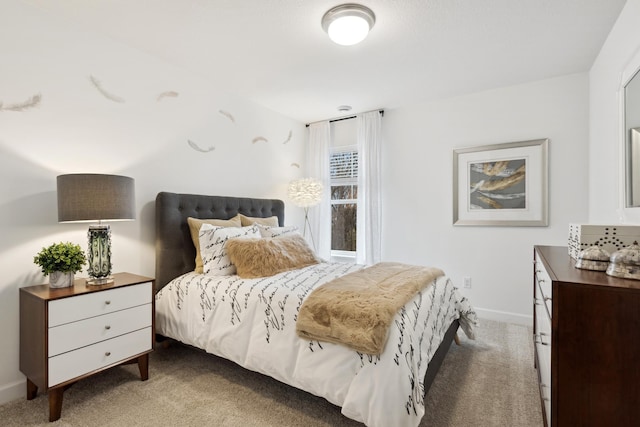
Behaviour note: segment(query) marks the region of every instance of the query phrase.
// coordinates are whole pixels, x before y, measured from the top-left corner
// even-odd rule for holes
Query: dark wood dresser
[[[569,256],[567,247],[534,246],[534,319],[535,365],[538,371],[543,417],[547,426],[640,426],[640,281],[614,278],[600,272],[576,269],[574,260]]]

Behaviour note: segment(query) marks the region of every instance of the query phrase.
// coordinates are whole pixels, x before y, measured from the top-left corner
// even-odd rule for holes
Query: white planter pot
[[[73,285],[74,281],[74,272],[63,272],[57,271],[50,273],[49,286],[52,288],[60,288],[69,287]]]

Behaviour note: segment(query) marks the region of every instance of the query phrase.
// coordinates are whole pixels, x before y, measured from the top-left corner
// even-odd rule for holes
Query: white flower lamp
[[[307,227],[309,228],[312,243],[315,250],[315,243],[308,217],[308,208],[319,204],[322,199],[323,191],[323,184],[319,180],[312,178],[303,178],[290,182],[288,189],[288,196],[296,206],[304,208],[305,216],[305,220],[303,230],[303,236],[305,236]]]

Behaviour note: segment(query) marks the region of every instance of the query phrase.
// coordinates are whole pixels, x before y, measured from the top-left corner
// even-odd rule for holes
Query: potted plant
[[[40,266],[44,275],[50,275],[49,283],[50,287],[55,288],[68,287],[73,285],[74,277],[75,273],[81,271],[82,267],[86,262],[86,258],[85,254],[79,245],[68,242],[59,242],[43,248],[34,258],[34,263]]]

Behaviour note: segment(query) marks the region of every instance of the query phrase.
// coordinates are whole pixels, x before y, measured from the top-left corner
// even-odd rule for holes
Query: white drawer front
[[[552,408],[551,401],[551,384],[550,349],[546,349],[539,345],[537,345],[538,353],[538,368],[540,372],[540,393],[544,404],[547,421],[547,425],[551,427],[551,412]]]
[[[140,329],[152,326],[152,307],[149,303],[143,305],[107,314],[57,326],[49,329],[48,334],[49,351],[48,356],[50,357],[82,347],[119,336]]]
[[[101,368],[112,365],[143,352],[151,350],[152,346],[152,340],[151,327],[144,329],[101,342],[53,357],[48,359],[48,386],[52,387],[56,385],[94,371]]]
[[[59,325],[97,316],[143,304],[150,303],[152,299],[151,282],[148,282],[140,284],[91,293],[52,301],[49,302],[49,327],[53,327]]]
[[[550,426],[551,406],[551,341],[552,337],[551,332],[551,322],[545,304],[538,298],[536,298],[535,310],[536,310],[536,320],[534,340],[537,356],[537,366],[540,376],[540,392],[545,406],[545,410],[547,417],[547,425]]]
[[[543,304],[536,303],[535,308],[536,312],[536,316],[535,341],[542,343],[543,346],[550,348],[551,344],[551,321]]]
[[[535,275],[535,279],[536,283],[542,294],[542,298],[546,304],[549,312],[549,316],[552,316],[552,282],[542,263],[538,261],[536,262]]]

